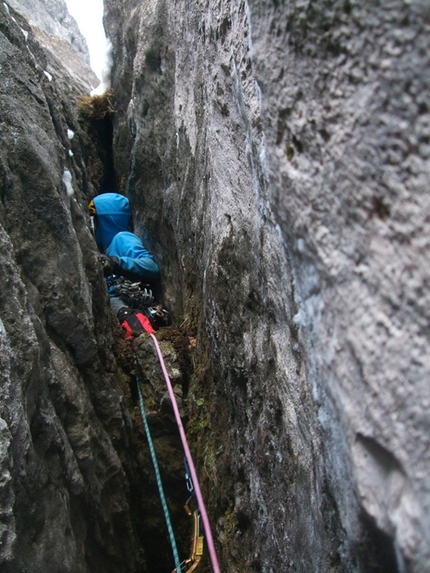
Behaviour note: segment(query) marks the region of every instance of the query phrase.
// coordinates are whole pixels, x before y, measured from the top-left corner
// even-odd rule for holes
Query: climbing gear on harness
[[[136,309],[151,305],[154,301],[154,297],[150,288],[146,286],[142,287],[140,282],[132,282],[126,278],[114,285],[113,286],[113,293],[120,297],[126,304],[132,308]]]
[[[106,280],[110,296],[112,301],[118,298],[124,305],[117,311],[118,305],[116,305],[117,316],[125,333],[125,338],[128,340],[132,339],[134,335],[144,332],[154,332],[161,327],[168,326],[171,322],[170,315],[167,310],[158,305],[153,305],[154,299],[151,289],[147,286],[142,286],[140,282],[133,282],[120,276],[114,275],[110,275]]]
[[[125,305],[133,309],[141,309],[145,307],[148,307],[154,303],[154,297],[151,289],[148,284],[142,285],[140,281],[133,282],[122,276],[112,274],[105,278],[110,296],[117,296],[123,301]]]
[[[181,572],[181,566],[175,538],[165,497],[159,469],[150,431],[147,420],[144,405],[143,397],[138,377],[136,378],[139,400],[141,414],[144,425],[149,447],[154,468],[155,471],[157,484],[163,509],[172,549],[176,570]]]
[[[150,306],[143,309],[144,314],[146,315],[154,329],[157,330],[162,327],[168,326],[171,324],[171,320],[169,312],[165,309],[161,307],[161,304],[156,306]]]

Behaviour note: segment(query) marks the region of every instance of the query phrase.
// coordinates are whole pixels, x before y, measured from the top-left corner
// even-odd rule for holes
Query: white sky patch
[[[99,79],[102,79],[102,72],[105,65],[106,41],[102,20],[103,16],[103,0],[65,0],[68,8],[69,12],[77,22],[80,30],[86,39],[90,54],[91,66]]]

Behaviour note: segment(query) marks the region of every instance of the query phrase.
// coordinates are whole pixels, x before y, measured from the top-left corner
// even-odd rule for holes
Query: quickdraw
[[[192,496],[187,500],[187,503],[185,505],[185,510],[189,516],[193,516],[193,537],[191,549],[191,555],[189,559],[184,562],[190,568],[186,569],[187,573],[195,570],[200,562],[203,554],[204,542],[204,537],[200,533],[201,518],[200,511],[198,507],[192,512],[190,508],[190,502],[196,497]]]
[[[193,536],[191,548],[191,553],[190,557],[182,562],[179,569],[174,569],[171,573],[189,573],[195,570],[198,566],[203,555],[204,538],[200,533],[201,518],[199,509],[198,508],[193,511],[190,510],[189,504],[192,498],[190,498],[185,505],[185,510],[189,516],[193,516]]]
[[[193,534],[191,548],[191,553],[190,557],[181,563],[180,570],[174,569],[171,573],[189,573],[195,570],[198,566],[203,555],[204,543],[204,537],[201,533],[201,517],[199,508],[192,510],[190,509],[191,503],[196,503],[196,499],[194,487],[188,463],[186,458],[184,458],[185,472],[185,478],[187,489],[190,495],[184,507],[185,510],[188,516],[193,517]]]

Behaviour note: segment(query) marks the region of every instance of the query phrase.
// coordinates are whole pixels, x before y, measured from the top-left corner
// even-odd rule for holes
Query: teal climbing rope
[[[141,414],[145,429],[155,473],[160,497],[165,517],[165,519],[169,535],[174,558],[176,571],[181,571],[181,563],[179,557],[174,534],[166,501],[157,460],[146,416],[143,397],[140,386],[139,379],[136,377],[139,398],[139,402]]]

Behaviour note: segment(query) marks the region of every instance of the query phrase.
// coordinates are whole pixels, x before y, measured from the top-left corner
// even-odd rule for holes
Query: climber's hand
[[[106,255],[102,254],[100,256],[100,260],[101,266],[103,270],[104,275],[107,276],[110,274],[112,274],[112,270],[110,258]]]
[[[122,275],[122,271],[121,267],[119,263],[119,259],[118,258],[114,256],[110,256],[109,258],[111,263],[112,271],[113,273],[118,275]]]
[[[115,257],[111,257],[102,253],[100,256],[100,260],[104,275],[106,277],[113,274],[118,274],[119,264],[119,260]]]

